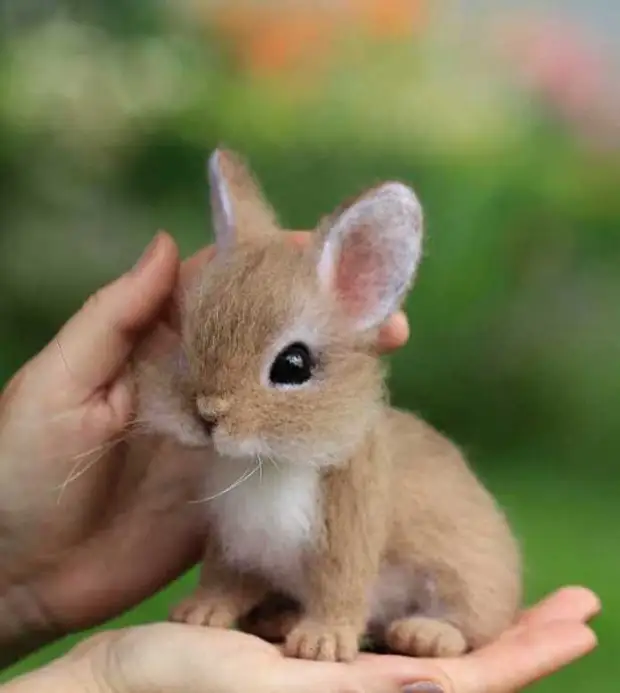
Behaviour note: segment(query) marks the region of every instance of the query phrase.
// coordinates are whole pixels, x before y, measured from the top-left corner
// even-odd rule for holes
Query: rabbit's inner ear
[[[326,236],[318,266],[319,279],[323,287],[339,304],[356,329],[363,330],[377,326],[398,308],[414,277],[421,255],[423,230],[422,225],[422,212],[419,202],[411,189],[401,183],[387,183],[361,197],[332,222]]]
[[[229,247],[234,244],[234,236],[235,222],[233,214],[233,207],[229,187],[222,169],[222,153],[217,149],[208,160],[208,176],[213,224],[213,228],[218,249]]]
[[[241,158],[233,152],[218,148],[210,157],[208,165],[208,174],[210,189],[214,231],[218,249],[230,247],[243,240],[248,240],[276,232],[278,225],[274,211],[265,199],[259,186]]]

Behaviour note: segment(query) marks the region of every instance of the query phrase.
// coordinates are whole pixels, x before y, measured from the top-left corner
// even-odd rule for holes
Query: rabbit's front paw
[[[215,594],[199,589],[189,597],[184,600],[173,609],[170,616],[172,621],[218,628],[232,628],[235,624],[240,615],[239,607],[233,598],[220,594]]]
[[[386,643],[390,650],[399,654],[421,657],[454,657],[463,654],[467,649],[467,644],[465,638],[459,629],[447,622],[426,617],[410,617],[393,622],[386,631]]]
[[[287,656],[292,657],[311,660],[348,662],[354,660],[359,650],[359,642],[360,634],[356,628],[348,625],[338,625],[322,623],[309,620],[302,620],[289,634],[285,641],[284,651]]]

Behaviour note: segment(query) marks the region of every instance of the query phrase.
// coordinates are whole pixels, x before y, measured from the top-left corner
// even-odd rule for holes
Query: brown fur
[[[234,248],[217,256],[184,299],[183,337],[177,348],[141,357],[137,371],[139,414],[155,430],[183,440],[184,444],[210,449],[211,442],[200,426],[200,418],[216,420],[215,447],[226,441],[269,440],[278,465],[315,465],[319,475],[319,525],[302,552],[303,595],[289,594],[301,604],[250,618],[248,629],[265,637],[285,639],[285,651],[293,656],[331,660],[350,660],[357,652],[360,637],[367,631],[398,653],[425,656],[452,656],[488,643],[512,623],[521,602],[520,553],[503,514],[453,444],[415,416],[390,408],[386,401],[383,369],[373,349],[375,333],[351,331],[338,308],[319,291],[315,264],[322,236],[304,250],[287,243],[258,193],[239,161],[223,154],[222,170],[235,184],[231,186],[233,202],[242,212]],[[220,544],[218,516],[205,500],[205,557],[199,590],[175,610],[174,619],[228,628],[260,606],[271,593],[287,591],[259,570],[242,570]],[[274,343],[296,320],[319,336],[318,386],[284,391],[264,386],[260,376]],[[408,576],[412,598],[384,621],[371,619],[369,595],[384,570]],[[228,465],[226,452],[218,463],[207,457],[204,465]],[[252,226],[251,208],[255,208],[261,232]],[[265,552],[275,549],[266,538]]]

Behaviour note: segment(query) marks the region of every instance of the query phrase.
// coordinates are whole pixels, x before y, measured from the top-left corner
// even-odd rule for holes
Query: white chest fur
[[[207,502],[207,508],[217,531],[226,560],[239,569],[263,575],[277,588],[301,598],[303,592],[303,579],[302,558],[304,551],[313,541],[320,526],[321,512],[318,471],[311,467],[282,464],[277,468],[268,461],[264,464],[261,472],[255,471],[243,481],[226,492],[220,493],[254,469],[255,461],[219,458],[210,469],[208,477],[208,495],[222,494]]]

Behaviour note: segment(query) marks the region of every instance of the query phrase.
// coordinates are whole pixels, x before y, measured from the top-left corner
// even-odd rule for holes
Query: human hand
[[[44,349],[15,375],[0,398],[0,665],[63,633],[91,626],[112,617],[148,597],[190,567],[199,557],[202,522],[197,506],[185,502],[195,490],[201,466],[174,466],[174,460],[154,462],[145,469],[124,468],[120,440],[132,424],[133,404],[129,363],[133,350],[165,316],[167,320],[176,286],[188,283],[215,251],[206,248],[180,266],[177,247],[168,234],[160,234],[136,268],[95,294]],[[379,339],[383,351],[398,347],[407,340],[407,321],[401,313],[386,325]],[[291,233],[292,242],[308,242],[308,233]]]
[[[518,624],[489,646],[461,658],[427,660],[384,655],[362,654],[351,664],[285,659],[279,649],[251,636],[237,632],[169,623],[105,632],[86,641],[69,654],[46,669],[16,681],[7,687],[7,693],[28,693],[40,690],[76,693],[88,690],[94,693],[133,693],[175,691],[186,693],[245,693],[249,690],[259,693],[397,693],[515,693],[590,651],[596,644],[595,636],[584,623],[599,610],[598,598],[583,588],[564,588],[524,613]]]

